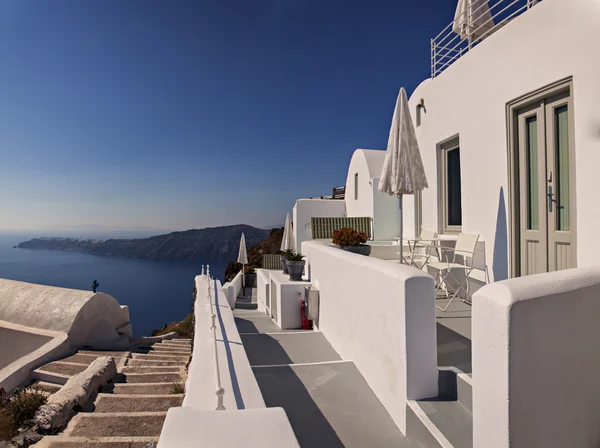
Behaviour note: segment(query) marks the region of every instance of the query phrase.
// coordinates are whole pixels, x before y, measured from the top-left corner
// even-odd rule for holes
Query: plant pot
[[[280,258],[281,262],[281,266],[282,266],[283,273],[287,274],[288,272],[287,263],[287,259],[286,257],[282,255]]]
[[[297,281],[301,281],[305,265],[305,260],[299,261],[293,261],[287,260],[287,269],[290,276],[290,280]]]
[[[358,246],[339,246],[341,249],[350,252],[362,255],[369,256],[371,252],[371,246],[369,245],[360,245]]]
[[[251,273],[253,274],[245,274],[245,286],[253,288],[256,287],[256,282],[257,274],[255,273]]]

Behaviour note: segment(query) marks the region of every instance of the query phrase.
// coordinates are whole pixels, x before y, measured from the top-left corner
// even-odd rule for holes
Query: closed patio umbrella
[[[243,265],[242,274],[243,293],[245,296],[245,265],[249,263],[248,262],[246,246],[244,233],[242,233],[240,243],[239,251],[238,255],[237,262]]]
[[[287,213],[284,227],[284,231],[282,240],[280,248],[282,252],[286,250],[296,250],[295,243],[290,215],[291,214]]]
[[[399,198],[399,207],[400,221],[399,236],[400,262],[402,262],[402,250],[403,246],[402,239],[402,194],[413,194],[428,187],[427,181],[416,136],[409,109],[407,95],[405,89],[401,88],[398,97],[393,117],[383,166],[378,189],[383,192]]]
[[[453,31],[460,35],[461,39],[469,38],[469,43],[480,38],[490,31],[494,26],[493,20],[487,0],[459,0],[456,11],[453,26]]]

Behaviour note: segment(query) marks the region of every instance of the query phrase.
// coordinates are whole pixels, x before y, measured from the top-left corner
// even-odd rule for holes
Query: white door
[[[527,275],[570,268],[576,266],[575,246],[574,206],[575,202],[574,183],[574,151],[572,135],[572,102],[568,91],[545,99],[518,111],[516,124],[518,135],[519,159],[519,196],[520,200],[519,215],[520,245],[520,275]]]

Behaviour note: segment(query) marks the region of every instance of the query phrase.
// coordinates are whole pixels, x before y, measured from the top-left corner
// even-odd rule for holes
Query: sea
[[[192,311],[193,289],[194,277],[200,273],[202,264],[209,264],[212,277],[222,280],[226,263],[207,260],[200,262],[178,262],[143,260],[113,257],[97,256],[82,253],[32,249],[17,249],[12,247],[23,241],[42,236],[60,236],[41,234],[0,233],[0,278],[75,289],[89,290],[93,280],[97,279],[99,286],[98,290],[112,295],[120,304],[128,306],[134,335],[145,336],[168,323],[181,320]],[[100,235],[95,234],[89,237],[102,239]]]

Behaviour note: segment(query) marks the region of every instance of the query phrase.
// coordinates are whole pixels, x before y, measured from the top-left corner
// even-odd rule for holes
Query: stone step
[[[90,350],[84,349],[86,350],[78,350],[77,353],[80,354],[90,355],[94,355],[98,357],[103,356],[111,356],[115,358],[129,357],[130,353],[129,351],[110,351],[94,350]]]
[[[159,342],[159,343],[155,345],[161,345],[167,347],[174,347],[172,346],[181,347],[191,347],[192,343],[190,339],[170,339],[172,340]]]
[[[65,375],[72,376],[78,373],[82,372],[87,369],[88,365],[86,364],[67,362],[60,360],[44,365],[38,368],[46,372],[58,373]]]
[[[149,383],[178,382],[183,382],[183,377],[181,373],[128,373],[126,374],[118,374],[114,382],[117,383]]]
[[[167,361],[187,361],[189,358],[189,356],[176,355],[154,354],[145,354],[133,353],[132,355],[134,360],[144,360]]]
[[[155,367],[164,366],[176,366],[185,367],[187,363],[184,361],[166,361],[140,360],[132,359],[128,361],[127,366],[157,366]]]
[[[32,379],[49,383],[60,385],[64,385],[71,377],[71,375],[67,375],[59,373],[43,370],[43,366],[39,368],[32,371],[31,376]]]
[[[138,351],[143,351],[147,352],[149,351],[159,353],[163,353],[167,354],[171,353],[182,354],[188,355],[191,354],[191,349],[182,347],[172,346],[168,346],[155,345],[151,346],[137,346],[135,350]]]
[[[74,416],[63,433],[66,436],[89,437],[159,437],[167,412],[139,412],[135,413],[119,412],[112,413],[80,413]]]
[[[424,441],[426,447],[445,448],[453,447],[458,448],[473,448],[473,437],[472,414],[461,404],[457,401],[450,401],[440,397],[434,399],[424,400],[407,400],[407,436],[412,440]]]
[[[134,373],[184,373],[185,371],[183,366],[124,366],[120,372],[125,374]]]
[[[106,413],[107,412],[164,412],[173,407],[179,407],[182,405],[184,394],[150,395],[141,395],[111,394],[99,393],[94,404],[95,406],[94,412]]]
[[[60,360],[66,362],[71,362],[85,364],[90,364],[95,360],[101,356],[99,355],[94,355],[88,354],[76,353],[72,355],[62,359]]]
[[[192,355],[189,353],[178,351],[158,351],[150,350],[136,349],[136,350],[131,353],[134,354],[144,354],[158,356],[177,356],[188,358]]]
[[[33,447],[38,448],[147,448],[148,443],[158,441],[158,437],[95,437],[91,438],[85,437],[72,437],[60,435],[58,436],[46,436]]]
[[[182,380],[174,382],[150,383],[151,384],[137,383],[118,383],[106,388],[107,391],[112,391],[113,394],[138,395],[168,394],[170,394],[173,387],[174,383],[183,384]]]
[[[61,389],[61,385],[44,381],[36,381],[30,385],[29,388],[30,389],[36,390],[48,393],[54,393]]]

